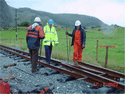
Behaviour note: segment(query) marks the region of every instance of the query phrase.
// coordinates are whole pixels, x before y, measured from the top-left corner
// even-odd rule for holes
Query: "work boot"
[[[40,74],[42,73],[38,70],[39,71],[32,71],[32,73],[36,74]]]

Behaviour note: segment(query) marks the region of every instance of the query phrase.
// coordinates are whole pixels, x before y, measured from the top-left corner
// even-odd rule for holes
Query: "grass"
[[[124,61],[124,51],[125,53],[124,44],[125,46],[124,42],[125,38],[124,39],[125,33],[125,31],[123,27],[118,27],[116,28],[108,34],[104,33],[106,31],[98,31],[99,28],[89,29],[85,31],[87,31],[86,34],[87,38],[86,39],[86,47],[83,51],[83,56],[82,61],[85,62],[99,66],[105,67],[104,66],[105,62],[106,48],[103,47],[98,47],[98,61],[96,61],[96,50],[97,40],[99,41],[98,44],[99,46],[102,45],[115,45],[115,48],[108,48],[108,59],[107,68],[118,71],[124,73],[125,73],[124,66],[125,68]],[[56,29],[57,30],[59,41],[59,45],[53,47],[52,56],[54,58],[62,60],[67,60],[67,50],[66,37],[65,33],[66,29],[62,28]],[[1,40],[1,44],[8,46],[15,46],[19,48],[21,48],[20,40],[18,38],[18,40],[14,42],[14,40],[16,37],[16,33],[13,28],[9,28],[9,30],[4,31],[0,31],[0,39],[6,38],[7,40],[2,43],[1,39],[0,42]],[[17,37],[20,38],[24,38],[22,41],[22,49],[26,51],[28,51],[27,45],[26,42],[26,32],[27,28],[25,27],[18,27]],[[73,45],[71,48],[71,51],[69,55],[69,61],[73,62],[72,61],[73,55]],[[43,45],[42,48],[42,55],[45,55],[45,51]],[[72,30],[70,29],[66,30],[70,33],[72,33]],[[71,37],[67,36],[68,40],[72,41],[71,40]],[[10,43],[10,39],[11,37],[11,41]],[[90,32],[93,31],[95,32]],[[12,40],[13,38],[13,42]],[[69,41],[68,42],[69,44]],[[68,49],[69,51],[69,48]]]

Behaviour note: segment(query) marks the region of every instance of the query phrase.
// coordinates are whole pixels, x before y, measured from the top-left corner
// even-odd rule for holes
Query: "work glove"
[[[68,35],[70,34],[66,31],[65,34]]]
[[[86,48],[85,47],[84,43],[82,46],[82,49]]]
[[[57,46],[59,44],[54,44]]]

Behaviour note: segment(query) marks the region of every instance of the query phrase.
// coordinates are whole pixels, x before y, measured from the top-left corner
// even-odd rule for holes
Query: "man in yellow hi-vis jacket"
[[[58,43],[58,38],[56,30],[54,26],[53,27],[54,23],[53,25],[54,21],[51,19],[50,19],[47,24],[44,28],[45,38],[43,40],[43,44],[45,49],[46,61],[49,65],[50,64],[50,60],[52,51],[52,46],[56,45],[57,46],[59,42]]]

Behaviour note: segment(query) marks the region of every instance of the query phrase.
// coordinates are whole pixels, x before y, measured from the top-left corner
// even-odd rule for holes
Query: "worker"
[[[75,28],[73,30],[72,34],[69,34],[66,30],[66,35],[73,37],[72,38],[72,42],[71,46],[74,45],[74,49],[73,58],[74,65],[77,65],[79,60],[80,62],[82,59],[82,54],[83,50],[85,47],[86,35],[86,31],[85,33],[84,29],[81,28],[81,23],[78,19],[75,23]]]
[[[34,20],[34,22],[30,27],[29,25],[26,38],[27,46],[28,46],[31,59],[32,73],[36,73],[38,71],[37,67],[38,57],[38,52],[40,45],[40,39],[43,39],[45,36],[44,32],[41,26],[40,27],[41,19],[38,17],[37,16]]]
[[[45,25],[44,28],[45,38],[43,40],[43,44],[45,49],[46,63],[50,64],[50,60],[52,51],[52,46],[56,45],[57,46],[59,42],[58,43],[58,38],[56,30],[54,26],[54,22],[51,18],[47,23],[46,27]]]

